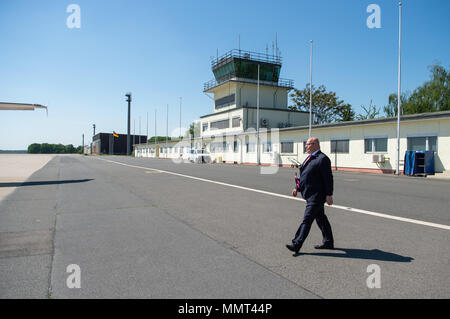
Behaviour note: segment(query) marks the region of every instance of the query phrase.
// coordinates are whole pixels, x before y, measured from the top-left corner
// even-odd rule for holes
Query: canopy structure
[[[0,102],[0,110],[29,110],[34,111],[36,107],[37,108],[42,108],[46,109],[48,115],[48,111],[47,107],[39,104],[30,104],[18,103],[14,103]]]

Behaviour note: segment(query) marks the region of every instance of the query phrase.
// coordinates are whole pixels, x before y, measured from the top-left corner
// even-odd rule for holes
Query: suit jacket
[[[300,166],[300,185],[298,189],[307,203],[316,204],[324,204],[326,200],[326,195],[333,195],[333,177],[331,169],[331,161],[326,155],[319,150],[315,155],[312,155],[310,160]]]

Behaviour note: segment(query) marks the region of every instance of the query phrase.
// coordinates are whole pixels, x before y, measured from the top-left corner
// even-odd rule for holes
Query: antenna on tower
[[[239,56],[241,52],[240,39],[240,33],[239,36],[239,41],[238,39],[239,43]]]
[[[278,59],[278,51],[277,36],[277,31],[275,34],[275,43],[276,53],[275,55]]]
[[[280,58],[280,51],[278,47],[278,42],[277,31],[275,34],[275,39],[276,55],[276,59],[279,60]]]

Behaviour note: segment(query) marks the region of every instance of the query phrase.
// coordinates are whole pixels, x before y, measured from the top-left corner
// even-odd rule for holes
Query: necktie
[[[307,162],[308,164],[309,159],[310,161],[311,155],[309,155],[305,160],[302,165],[303,167]]]

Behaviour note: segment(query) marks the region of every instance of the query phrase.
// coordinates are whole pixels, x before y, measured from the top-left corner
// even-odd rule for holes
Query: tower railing
[[[235,73],[231,73],[219,79],[219,82],[215,79],[209,81],[204,84],[204,92],[223,83],[227,81],[243,82],[246,83],[257,84],[257,79],[251,79],[240,77]],[[266,81],[260,80],[260,84],[263,85],[274,86],[292,89],[294,86],[294,80],[288,79],[279,78],[278,82],[270,81]]]
[[[232,58],[236,58],[253,61],[265,63],[277,64],[281,66],[282,62],[281,56],[248,51],[242,50],[234,49],[227,52],[221,56],[214,58],[212,58],[211,65],[213,69],[224,64],[228,63]]]

